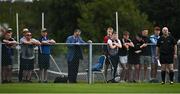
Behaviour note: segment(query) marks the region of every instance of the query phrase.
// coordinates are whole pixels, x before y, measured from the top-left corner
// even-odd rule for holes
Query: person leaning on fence
[[[141,34],[137,34],[139,35],[136,35],[134,40],[133,41],[134,46],[129,47],[128,62],[128,82],[136,82],[134,83],[139,82],[140,78],[140,55],[142,52],[141,45],[143,44]],[[134,65],[135,71],[132,71],[132,68]],[[132,77],[133,75],[133,79]]]
[[[9,27],[7,31],[6,31],[2,40],[2,43],[4,43],[2,46],[2,83],[10,83],[11,81],[12,70],[12,66],[13,60],[12,61],[13,53],[13,49],[16,45],[17,43],[12,37],[12,29],[10,28]]]
[[[157,27],[157,25],[154,29],[154,34],[150,36],[150,40],[152,44],[151,47],[152,62],[151,65],[151,78],[150,82],[158,82],[157,77],[157,70],[158,64],[157,60],[156,56],[157,58],[156,52],[156,48],[157,42],[160,37],[159,35],[160,33],[160,27]]]
[[[29,30],[25,33],[25,37],[24,38],[20,40],[21,45],[22,43],[21,48],[21,56],[23,71],[23,81],[27,82],[31,82],[31,75],[32,71],[34,68],[34,57],[35,59],[34,50],[35,46],[39,46],[41,43],[37,40],[33,38],[32,37],[31,31],[30,33]]]
[[[67,38],[66,43],[75,43],[73,44],[67,44],[68,51],[67,54],[68,70],[68,79],[69,83],[77,83],[77,77],[79,66],[79,60],[84,58],[83,57],[81,46],[81,43],[85,43],[80,36],[81,32],[81,30],[79,29],[75,29],[74,32],[75,33]]]
[[[106,64],[105,71],[105,75],[107,81],[107,71],[110,63],[109,62],[109,56],[108,49],[107,45],[103,45],[103,52],[106,57],[105,66]],[[107,43],[109,39],[111,39],[113,31],[113,28],[112,27],[108,27],[106,33],[107,31],[107,35],[105,36],[104,37],[104,43]]]
[[[19,73],[18,77],[20,83],[21,82],[23,77],[23,66],[22,57],[21,59],[22,54],[20,54],[20,67],[18,75]],[[23,41],[25,38],[25,34],[30,31],[26,28],[25,27],[22,31],[23,34],[21,38],[20,37],[20,41]]]
[[[173,62],[175,58],[176,60],[177,56],[177,43],[172,35],[169,34],[169,31],[167,27],[163,27],[162,31],[163,35],[159,38],[157,44],[157,49],[156,47],[157,51],[157,58],[160,59],[161,67],[161,74],[162,80],[161,84],[165,84],[166,82],[165,80],[166,74],[167,69],[166,71],[167,68],[169,72],[170,84],[171,84],[175,83],[173,81],[174,73],[174,69]]]
[[[124,31],[126,32],[123,32],[123,38],[121,39],[122,47],[123,48],[120,48],[118,53],[119,57],[120,64],[122,68],[121,74],[120,72],[119,72],[121,76],[120,79],[121,77],[121,82],[125,82],[125,81],[127,78],[127,74],[128,66],[127,68],[128,58],[128,52],[130,47],[134,47],[134,45],[130,38],[129,39],[129,35],[130,35],[128,31]]]
[[[148,31],[149,30],[145,29],[140,33],[142,34],[142,38],[143,44],[141,47],[142,47],[142,53],[140,57],[140,70],[142,66],[144,67],[143,70],[144,70],[143,73],[144,73],[143,77],[143,81],[146,82],[147,81],[149,77],[148,76],[148,66],[150,65],[151,61],[151,46],[147,44],[151,43],[150,40],[150,38],[148,36]]]
[[[108,51],[110,56],[110,60],[112,64],[114,69],[112,82],[116,82],[115,79],[117,70],[118,62],[119,62],[118,49],[122,47],[120,40],[119,41],[117,32],[113,32],[112,38],[108,40]]]
[[[40,70],[39,71],[39,83],[43,82],[46,83],[47,83],[47,69],[49,69],[50,65],[50,60],[51,48],[50,50],[51,46],[52,45],[56,43],[53,39],[49,39],[48,36],[48,32],[46,28],[45,28],[41,30],[41,36],[39,40],[41,42],[41,46],[39,46],[39,49],[38,62]],[[43,76],[44,74],[44,78]]]

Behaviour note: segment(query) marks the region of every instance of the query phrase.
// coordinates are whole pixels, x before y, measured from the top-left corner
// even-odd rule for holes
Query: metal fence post
[[[89,43],[89,63],[88,76],[88,83],[91,84],[92,84],[92,43]]]
[[[0,62],[1,62],[0,65],[0,84],[2,84],[2,60],[1,60],[2,58],[2,43],[0,41]]]

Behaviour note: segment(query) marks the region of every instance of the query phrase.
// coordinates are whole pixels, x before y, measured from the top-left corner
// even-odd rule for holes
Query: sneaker
[[[137,83],[137,81],[135,80],[133,80],[133,83]]]
[[[8,83],[8,81],[7,80],[3,80],[2,83]]]
[[[172,81],[170,81],[170,84],[174,84],[174,82]]]
[[[162,81],[161,83],[162,85],[166,83]]]

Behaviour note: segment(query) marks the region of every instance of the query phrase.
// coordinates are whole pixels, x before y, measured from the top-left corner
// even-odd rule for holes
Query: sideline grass
[[[91,85],[82,83],[74,84],[60,84],[62,83],[56,84],[50,83],[46,84],[42,84],[34,83],[30,84],[22,83],[15,83],[13,84],[4,84],[0,85],[0,93],[110,93],[108,94],[113,93],[180,93],[180,84],[168,85],[170,84],[160,85],[159,83],[157,84],[144,83],[132,84],[127,83],[121,84],[120,83],[116,84],[93,84]]]

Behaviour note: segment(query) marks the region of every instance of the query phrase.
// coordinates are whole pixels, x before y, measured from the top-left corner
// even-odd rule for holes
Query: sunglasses
[[[33,36],[31,34],[27,34],[26,36]]]

